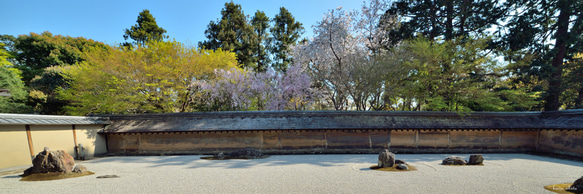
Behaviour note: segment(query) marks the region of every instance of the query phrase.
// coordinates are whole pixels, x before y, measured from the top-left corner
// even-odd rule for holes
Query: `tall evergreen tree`
[[[277,70],[281,71],[285,71],[289,65],[292,61],[292,57],[289,50],[290,46],[295,45],[299,39],[304,30],[301,23],[296,21],[290,12],[285,8],[281,7],[279,13],[272,20],[274,25],[270,30],[272,34],[271,45],[270,49],[274,56],[274,60],[273,67]]]
[[[267,17],[263,11],[257,11],[251,20],[251,24],[253,28],[254,34],[254,38],[251,47],[255,50],[254,54],[257,62],[256,72],[264,72],[268,68],[270,61],[269,54],[266,46],[268,43],[269,34],[268,31],[270,27],[269,21],[269,17]]]
[[[138,44],[145,44],[145,42],[152,40],[161,41],[169,36],[163,35],[168,31],[158,26],[156,21],[152,14],[151,14],[149,10],[145,9],[141,12],[140,12],[135,25],[131,26],[130,29],[126,28],[123,36],[126,41],[129,38],[133,40]]]
[[[508,33],[502,35],[501,41],[501,45],[511,50],[528,52],[536,57],[529,66],[525,66],[514,69],[520,77],[515,80],[524,81],[535,76],[538,80],[544,80],[547,85],[544,103],[544,110],[547,111],[559,110],[561,106],[560,98],[564,89],[563,85],[563,64],[571,60],[576,53],[582,51],[583,47],[582,43],[583,39],[582,33],[583,29],[583,2],[572,0],[513,0],[507,2],[509,8],[514,11],[514,16],[508,21],[507,28]]]
[[[494,25],[498,24],[499,20],[505,16],[507,11],[507,7],[495,0],[480,0],[476,1],[458,0],[425,0],[421,1],[415,0],[397,0],[386,13],[388,15],[400,15],[404,19],[401,23],[401,27],[391,31],[391,39],[393,43],[407,39],[412,39],[418,32],[430,40],[440,36],[446,40],[450,40],[456,37],[473,35],[481,33]]]
[[[237,54],[237,60],[242,67],[246,67],[255,68],[256,64],[255,64],[252,56],[255,51],[252,48],[252,35],[253,31],[241,7],[241,5],[232,2],[228,3],[225,3],[225,7],[221,11],[222,16],[219,20],[210,22],[205,32],[206,40],[198,43],[200,48],[214,50],[221,48],[224,50],[231,50]]]

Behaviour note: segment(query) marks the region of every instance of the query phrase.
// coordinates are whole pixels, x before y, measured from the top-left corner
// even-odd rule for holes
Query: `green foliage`
[[[480,35],[484,31],[489,28],[498,23],[500,19],[504,18],[508,9],[503,4],[495,0],[469,1],[427,1],[405,0],[398,0],[393,3],[391,8],[384,14],[389,15],[398,15],[407,18],[402,21],[400,27],[391,31],[391,40],[394,43],[404,40],[412,39],[420,34],[422,36],[432,40],[439,37],[449,40],[459,37],[468,37]]]
[[[17,64],[14,64],[16,68],[20,69],[22,72],[23,81],[27,84],[29,84],[31,80],[42,73],[45,68],[53,66],[62,66],[69,65],[84,61],[83,55],[82,53],[93,47],[103,47],[104,44],[83,38],[82,37],[74,38],[68,36],[54,35],[49,32],[44,32],[41,34],[30,33],[30,35],[20,35],[15,41],[13,46],[15,50],[13,51]]]
[[[63,68],[65,78],[69,80],[69,87],[59,89],[59,99],[71,101],[71,105],[67,107],[67,114],[76,115],[101,114],[159,113],[191,111],[193,105],[197,101],[191,96],[196,96],[197,88],[190,87],[191,82],[200,79],[212,79],[214,70],[225,68],[237,68],[235,54],[230,52],[219,49],[215,51],[189,48],[178,42],[168,42],[148,41],[145,45],[130,49],[123,47],[110,47],[106,49],[94,49],[87,53],[87,61],[77,64],[69,69]]]
[[[251,68],[258,72],[264,72],[269,66],[273,62],[272,66],[277,70],[285,71],[292,61],[290,53],[290,46],[296,44],[304,28],[300,22],[296,22],[295,19],[288,10],[283,7],[280,8],[280,12],[271,20],[274,26],[270,27],[269,18],[261,11],[257,11],[253,17],[249,20],[242,10],[241,5],[231,2],[226,4],[221,13],[221,18],[216,21],[211,21],[204,32],[207,40],[197,43],[200,48],[215,50],[221,48],[224,50],[230,50],[236,53],[239,64],[244,68]]]
[[[242,10],[241,5],[232,2],[228,3],[225,3],[225,7],[221,11],[222,16],[220,20],[210,22],[207,29],[205,31],[205,36],[209,39],[198,43],[199,47],[205,49],[216,50],[220,48],[227,51],[232,51],[236,53],[238,62],[242,67],[251,68],[256,68],[256,60],[253,59],[253,53],[256,52],[252,48],[253,28],[250,25]]]
[[[257,11],[251,20],[251,24],[254,32],[251,46],[254,51],[253,55],[254,59],[253,60],[257,62],[257,66],[255,70],[257,72],[265,72],[269,66],[271,60],[270,60],[268,51],[266,47],[269,36],[268,31],[270,27],[269,21],[269,17],[267,17],[263,11]]]
[[[535,57],[530,65],[518,69],[516,81],[524,82],[527,85],[534,86],[533,90],[537,90],[541,85],[529,82],[528,80],[541,81],[547,85],[544,89],[544,110],[558,110],[562,103],[567,103],[569,97],[564,97],[563,91],[562,82],[569,81],[573,81],[563,77],[563,69],[564,63],[572,59],[575,54],[583,50],[583,38],[582,34],[583,30],[583,4],[581,1],[561,0],[533,0],[529,1],[519,0],[511,0],[506,3],[508,8],[514,15],[507,22],[505,29],[508,33],[500,35],[499,46],[502,48],[530,53]],[[573,96],[572,90],[571,93],[566,95]],[[570,104],[564,107],[572,107]]]
[[[274,56],[274,62],[273,67],[277,70],[281,71],[285,71],[292,62],[292,58],[290,53],[290,47],[296,44],[304,30],[301,23],[295,21],[295,19],[289,11],[285,8],[281,7],[279,13],[273,18],[274,26],[270,30],[273,36],[270,41],[271,45],[270,49]]]
[[[5,89],[9,89],[11,96],[9,97],[0,96],[0,113],[29,113],[33,110],[25,104],[27,97],[27,93],[25,89],[24,85],[20,78],[20,72],[18,69],[11,67],[13,65],[6,59],[11,56],[4,48],[4,44],[0,42],[0,88]]]
[[[580,53],[575,56],[573,60],[565,64],[563,75],[564,80],[562,88],[563,88],[564,92],[561,98],[561,102],[563,102],[563,108],[568,109],[583,109],[583,53]]]
[[[105,48],[104,44],[83,38],[73,38],[68,36],[54,35],[49,32],[44,32],[41,34],[30,33],[29,35],[21,35],[17,38],[4,37],[3,40],[11,43],[10,49],[13,56],[14,67],[22,71],[22,79],[30,91],[29,101],[27,103],[35,108],[35,112],[43,114],[63,114],[63,108],[68,102],[56,99],[55,89],[59,87],[66,87],[66,81],[59,75],[60,71],[58,67],[63,67],[85,61],[85,58],[83,53],[93,48]]]
[[[500,90],[496,92],[499,83],[500,70],[492,57],[483,51],[489,39],[468,39],[462,40],[431,41],[420,37],[411,41],[407,41],[402,48],[410,54],[401,56],[402,65],[407,72],[400,76],[397,86],[391,94],[398,96],[403,105],[402,109],[417,110],[446,111],[511,111],[532,106],[537,95],[523,90]]]
[[[156,21],[152,14],[151,14],[149,10],[145,9],[141,12],[140,12],[135,25],[130,27],[129,29],[125,28],[125,33],[123,36],[126,41],[129,37],[130,38],[135,41],[136,44],[144,44],[148,41],[161,41],[169,37],[164,34],[168,31],[158,26]]]
[[[69,64],[64,66],[54,66],[45,68],[42,73],[31,80],[29,87],[31,90],[29,98],[29,104],[35,107],[35,112],[42,114],[56,115],[60,115],[64,114],[64,107],[68,105],[68,101],[61,100],[57,98],[57,88],[64,88],[68,87],[68,81],[62,75],[62,69],[70,68]]]

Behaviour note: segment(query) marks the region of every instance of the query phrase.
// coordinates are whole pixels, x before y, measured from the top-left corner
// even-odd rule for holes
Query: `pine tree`
[[[274,62],[273,67],[277,70],[281,71],[285,71],[290,64],[292,63],[292,59],[289,48],[291,46],[296,44],[304,30],[301,23],[295,21],[295,19],[289,11],[285,8],[281,7],[279,13],[271,20],[274,22],[274,26],[270,30],[272,34],[271,45],[270,49],[274,56]]]
[[[257,11],[254,16],[251,20],[251,24],[253,28],[254,33],[254,37],[252,45],[253,50],[255,50],[254,54],[255,59],[254,59],[257,63],[257,68],[254,70],[257,72],[264,72],[269,67],[270,61],[269,54],[266,46],[268,43],[269,34],[268,31],[270,27],[269,22],[269,18],[265,14],[265,13],[261,11]]]
[[[139,15],[135,25],[130,27],[129,29],[125,28],[125,33],[123,36],[126,41],[129,38],[135,41],[136,44],[140,44],[142,45],[151,40],[157,41],[161,41],[169,36],[163,35],[168,31],[158,26],[156,21],[152,14],[148,11],[150,10],[144,9]]]
[[[419,33],[429,39],[440,37],[444,39],[449,40],[462,36],[467,36],[479,34],[496,24],[506,15],[508,9],[501,2],[494,0],[469,1],[453,0],[426,0],[422,1],[414,0],[397,0],[386,13],[388,15],[399,15],[405,19],[401,22],[401,27],[391,31],[391,40],[395,43],[402,40],[411,39]]]
[[[220,20],[210,22],[205,32],[206,40],[198,43],[199,47],[205,49],[216,50],[220,48],[227,51],[231,50],[237,54],[237,59],[240,66],[245,67],[254,68],[256,65],[253,59],[253,53],[255,52],[252,48],[252,37],[253,30],[242,10],[241,5],[232,2],[228,3],[225,3],[225,7],[221,11],[222,16]]]

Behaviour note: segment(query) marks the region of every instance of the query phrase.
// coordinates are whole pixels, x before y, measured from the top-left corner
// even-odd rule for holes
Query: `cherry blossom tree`
[[[381,98],[385,90],[384,78],[389,76],[383,72],[388,72],[386,68],[389,64],[383,60],[389,41],[386,29],[396,26],[396,17],[383,14],[388,6],[387,2],[379,0],[372,0],[368,3],[363,5],[362,12],[354,11],[345,11],[340,7],[329,11],[313,28],[315,36],[299,45],[293,47],[294,60],[306,66],[316,85],[320,86],[327,102],[336,110],[345,110],[350,109],[365,110],[382,108]]]
[[[242,70],[234,69],[227,70],[219,69],[214,71],[217,79],[209,81],[203,80],[193,82],[190,88],[203,91],[203,97],[199,97],[207,107],[207,110],[219,111],[224,110],[230,111],[243,110],[305,110],[310,108],[318,93],[311,88],[311,80],[310,76],[306,74],[300,64],[290,66],[286,73],[277,73],[271,68],[265,72],[261,72],[255,73],[250,70]]]

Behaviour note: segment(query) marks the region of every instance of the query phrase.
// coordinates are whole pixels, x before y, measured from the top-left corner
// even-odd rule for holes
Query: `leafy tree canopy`
[[[21,70],[22,72],[23,81],[28,84],[36,76],[41,74],[45,68],[53,66],[60,66],[71,65],[85,60],[82,53],[94,47],[104,47],[103,43],[97,42],[90,39],[86,39],[81,37],[75,38],[67,36],[55,35],[49,32],[44,32],[41,34],[31,33],[28,35],[21,35],[16,38],[13,47],[14,47],[13,54],[16,62],[15,67]]]
[[[9,89],[11,96],[9,97],[0,96],[0,113],[29,113],[33,110],[28,106],[25,103],[28,94],[25,88],[23,83],[20,78],[20,70],[13,68],[11,63],[6,59],[11,56],[4,47],[4,43],[0,43],[0,89]]]
[[[130,49],[123,47],[109,47],[105,50],[101,49],[93,49],[87,55],[87,60],[69,68],[63,68],[65,78],[69,80],[69,87],[59,89],[59,99],[71,101],[71,105],[67,107],[67,114],[76,115],[101,114],[157,113],[179,112],[192,111],[193,93],[200,92],[195,88],[190,87],[191,82],[201,79],[213,79],[215,69],[226,69],[237,68],[237,62],[234,53],[218,49],[214,51],[209,50],[189,48],[178,42],[168,42],[148,41],[145,45]]]

